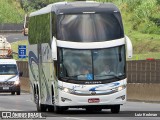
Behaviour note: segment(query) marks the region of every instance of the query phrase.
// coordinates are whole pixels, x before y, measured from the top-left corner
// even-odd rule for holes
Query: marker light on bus
[[[124,85],[117,87],[112,89],[112,90],[117,91],[117,92],[122,90],[126,88],[126,85]]]
[[[59,89],[64,92],[69,93],[73,93],[75,91],[71,89],[65,87],[59,86]]]

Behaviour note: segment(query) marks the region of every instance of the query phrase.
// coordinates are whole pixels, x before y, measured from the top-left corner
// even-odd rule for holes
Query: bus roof
[[[56,13],[57,14],[64,14],[81,13],[85,13],[96,12],[94,13],[99,12],[119,12],[119,10],[114,4],[110,3],[103,3],[91,1],[79,1],[75,2],[61,2],[50,4],[47,6],[37,11],[31,13],[30,16],[34,16],[48,13],[52,11]]]

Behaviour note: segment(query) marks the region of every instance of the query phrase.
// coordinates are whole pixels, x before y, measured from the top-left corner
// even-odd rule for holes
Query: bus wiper
[[[61,80],[68,81],[70,78],[71,77],[60,77]]]
[[[119,80],[121,80],[121,77],[116,75],[110,75],[113,76]]]
[[[95,77],[101,77],[110,76],[114,76],[112,77],[119,79],[117,80],[121,80],[121,77],[125,76],[123,75],[118,76],[114,74],[108,74],[106,75],[98,75]]]
[[[77,77],[82,75],[83,76],[87,75],[85,74],[77,74],[79,75],[69,76],[70,77]]]

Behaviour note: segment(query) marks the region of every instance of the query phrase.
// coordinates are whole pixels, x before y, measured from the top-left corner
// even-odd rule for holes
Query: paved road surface
[[[4,33],[6,34],[0,33],[0,35],[4,35],[7,39],[9,43],[10,41],[10,43],[22,40],[27,40],[28,38],[28,37],[23,35],[22,33]]]
[[[134,117],[122,117],[124,116],[122,115],[129,116],[135,116],[135,113],[138,113],[137,114],[142,111],[148,111],[155,113],[155,112],[152,111],[160,111],[160,104],[156,103],[152,103],[136,102],[127,102],[126,104],[121,107],[121,109],[120,116],[123,116],[121,117],[114,117],[113,119],[113,116],[117,116],[117,114],[114,114],[116,115],[110,113],[110,110],[103,110],[102,112],[90,113],[86,113],[85,110],[81,109],[71,109],[63,114],[57,114],[49,112],[45,113],[48,116],[55,116],[53,117],[47,117],[47,120],[53,119],[62,120],[98,120],[96,119],[103,120],[108,120],[106,119],[113,120],[127,120],[131,119],[138,120],[159,120],[160,118],[156,117]],[[21,93],[23,94],[19,96],[17,95],[11,95],[8,93],[0,93],[0,111],[29,111],[36,112],[36,108],[35,104],[31,101],[31,96],[27,93]],[[128,112],[130,111],[137,111],[135,112]],[[157,114],[160,115],[160,112]],[[147,113],[149,112],[145,112]],[[109,116],[111,117],[108,117]]]

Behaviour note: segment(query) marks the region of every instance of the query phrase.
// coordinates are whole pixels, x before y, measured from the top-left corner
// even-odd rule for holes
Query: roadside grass
[[[148,35],[150,34],[144,34],[134,31],[133,31],[130,33],[126,35],[131,39],[133,46],[133,52],[136,54],[153,53],[151,52],[160,52],[160,35],[152,34]]]
[[[149,53],[144,54],[146,53],[142,54],[133,54],[133,57],[130,59],[126,59],[130,61],[131,60],[146,60],[147,58],[160,59],[160,53],[156,52],[147,52]]]
[[[133,54],[134,54],[132,59],[135,60],[140,60],[145,59],[149,57],[154,57],[156,59],[160,59],[160,34],[153,34],[143,33],[137,30],[134,30],[132,25],[133,24],[131,20],[130,21],[132,14],[128,14],[125,12],[123,12],[122,15],[123,22],[125,34],[126,35],[131,39],[133,47]]]
[[[23,23],[23,20],[25,12],[24,11],[21,7],[19,2],[15,0],[0,0],[0,7],[1,5],[0,10],[0,23]]]

